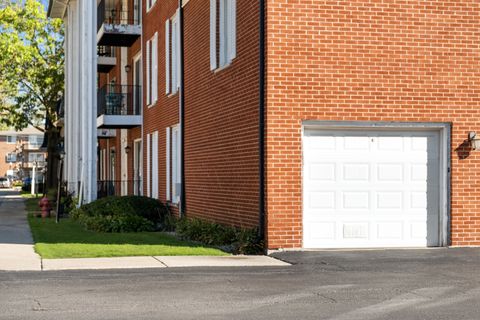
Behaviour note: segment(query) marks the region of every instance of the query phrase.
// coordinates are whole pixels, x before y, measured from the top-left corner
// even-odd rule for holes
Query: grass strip
[[[35,251],[45,259],[62,258],[82,258],[105,257],[136,256],[198,256],[202,255],[217,256],[224,256],[228,254],[218,249],[178,239],[170,234],[159,232],[115,233],[102,233],[85,230],[81,225],[69,219],[62,219],[58,225],[53,217],[45,219],[34,217],[33,213],[38,211],[38,199],[28,198],[26,202],[29,223],[35,243]]]

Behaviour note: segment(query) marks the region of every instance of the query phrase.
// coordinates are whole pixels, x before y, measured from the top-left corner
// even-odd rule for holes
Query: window
[[[180,49],[181,51],[180,42],[180,25],[178,19],[178,9],[177,12],[172,18],[167,20],[165,24],[165,40],[166,72],[166,94],[173,94],[177,93],[180,85]]]
[[[6,163],[15,163],[17,161],[17,157],[15,153],[7,153],[6,156]]]
[[[156,33],[146,44],[146,51],[147,87],[147,105],[153,105],[157,101],[158,93],[158,34]]]
[[[28,158],[30,163],[31,163],[35,161],[39,162],[43,162],[45,161],[45,157],[43,153],[29,153]]]
[[[15,144],[16,142],[16,136],[7,136],[7,143],[10,144]]]
[[[210,0],[210,60],[211,70],[215,70],[229,65],[236,56],[236,0]],[[217,24],[218,22],[219,29],[217,33]],[[217,35],[219,38],[217,41]]]
[[[43,137],[38,135],[30,135],[28,138],[29,143],[31,146],[38,147],[42,144],[43,140]]]
[[[167,191],[166,200],[175,203],[179,203],[180,199],[181,183],[181,157],[180,150],[181,152],[180,137],[180,128],[178,125],[171,128],[167,128],[166,133],[167,133],[166,152],[166,160]]]
[[[151,176],[152,186],[152,198],[153,198],[157,199],[159,194],[158,193],[158,186],[159,188],[158,179],[158,131],[155,131],[152,135],[152,143],[151,147],[152,157],[152,163],[151,161],[152,166],[151,170],[152,178]]]
[[[146,7],[147,5],[146,11],[148,12],[151,8],[156,2],[156,0],[146,0]]]

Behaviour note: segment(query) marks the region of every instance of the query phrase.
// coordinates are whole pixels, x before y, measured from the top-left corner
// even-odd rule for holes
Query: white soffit
[[[50,0],[49,2],[48,13],[48,17],[53,18],[58,18],[63,19],[65,16],[65,14],[69,0]]]

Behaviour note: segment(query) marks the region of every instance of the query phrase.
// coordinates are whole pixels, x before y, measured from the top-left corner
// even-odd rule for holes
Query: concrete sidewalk
[[[258,266],[284,266],[289,264],[267,256],[227,256],[221,257],[199,256],[172,256],[154,257],[150,256],[128,257],[102,258],[56,259],[42,259],[34,252],[33,241],[29,227],[23,198],[16,191],[8,190],[0,190],[0,271],[37,271],[60,270],[93,269],[121,269],[144,268],[189,267],[235,267]]]
[[[33,241],[28,224],[24,201],[17,191],[9,190],[0,190],[0,270],[15,270],[19,271],[36,270],[41,270],[41,258],[34,252],[33,245]]]
[[[94,258],[64,259],[42,259],[42,271],[57,270],[71,270],[94,269],[124,269],[147,268],[193,267],[254,267],[263,266],[267,267],[272,266],[289,266],[290,264],[284,262],[267,256],[191,256],[141,256],[137,257]]]

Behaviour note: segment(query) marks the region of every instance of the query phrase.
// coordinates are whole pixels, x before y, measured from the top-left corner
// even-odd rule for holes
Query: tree
[[[56,173],[58,145],[60,140],[59,129],[55,125],[58,116],[56,111],[58,102],[62,97],[64,85],[64,69],[63,28],[61,20],[47,18],[45,10],[42,4],[35,0],[0,0],[0,123],[19,130],[32,126],[46,133],[48,140],[47,155],[47,186],[54,186]],[[44,127],[45,122],[51,125]]]

